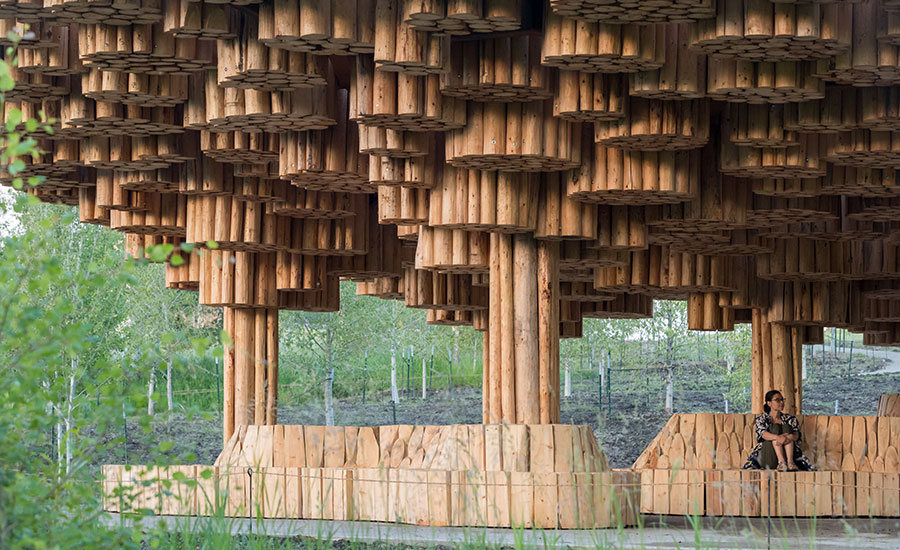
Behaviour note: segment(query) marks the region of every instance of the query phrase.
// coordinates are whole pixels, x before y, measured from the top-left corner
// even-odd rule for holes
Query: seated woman
[[[757,416],[755,420],[755,430],[757,443],[742,468],[747,469],[774,469],[781,471],[813,470],[812,464],[803,456],[798,444],[801,438],[799,423],[796,417],[782,412],[784,408],[784,398],[778,390],[771,390],[765,394],[764,413]]]

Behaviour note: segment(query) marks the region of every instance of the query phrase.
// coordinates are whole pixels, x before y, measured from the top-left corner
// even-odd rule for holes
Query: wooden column
[[[483,422],[488,423],[555,423],[559,421],[559,270],[559,242],[538,241],[530,234],[511,235],[495,233],[491,235],[489,316],[488,329],[485,339],[485,387],[483,395]]]
[[[236,429],[244,425],[274,425],[277,421],[278,325],[278,310],[262,308],[238,308],[224,307],[224,326],[231,340],[230,345],[225,345],[223,376],[223,438],[226,443]]]
[[[763,411],[765,393],[773,389],[779,390],[785,399],[785,412],[795,415],[802,413],[802,327],[790,326],[778,322],[772,309],[767,310],[754,309],[752,315],[752,362],[751,379],[752,397],[751,412],[758,414]]]

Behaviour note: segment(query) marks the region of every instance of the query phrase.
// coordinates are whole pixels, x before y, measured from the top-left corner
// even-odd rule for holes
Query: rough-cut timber
[[[822,341],[827,326],[861,333],[866,344],[900,345],[900,184],[900,2],[893,0],[778,1],[760,0],[321,0],[0,0],[0,46],[13,45],[5,33],[29,31],[18,44],[0,132],[30,130],[15,114],[47,121],[32,132],[42,151],[25,159],[22,172],[0,174],[4,186],[35,176],[44,182],[24,189],[45,202],[77,206],[80,220],[125,233],[126,251],[137,258],[161,244],[192,249],[166,261],[166,286],[199,293],[199,303],[223,308],[231,341],[225,367],[224,435],[227,441],[247,441],[249,425],[271,425],[274,454],[287,439],[277,421],[278,310],[337,311],[343,280],[353,281],[358,293],[422,308],[427,324],[471,327],[482,334],[483,426],[465,428],[468,440],[507,429],[520,449],[490,454],[515,467],[423,469],[425,433],[445,450],[451,429],[396,427],[381,439],[371,430],[344,433],[348,447],[326,444],[334,428],[293,427],[294,445],[307,429],[316,442],[304,456],[313,462],[266,464],[260,478],[283,479],[297,497],[283,513],[292,517],[391,519],[434,525],[607,525],[586,504],[618,474],[598,469],[536,467],[534,460],[593,445],[559,424],[559,339],[581,337],[584,318],[648,318],[655,299],[687,300],[689,329],[712,331],[752,323],[752,410],[770,388],[782,391],[791,411],[802,412],[802,345]],[[681,434],[702,420],[704,437],[664,443],[691,450],[695,468],[651,467],[643,477],[645,511],[686,514],[703,494],[703,513],[762,515],[759,491],[775,490],[774,515],[809,514],[808,501],[782,499],[789,491],[814,487],[815,505],[834,515],[872,514],[844,498],[896,484],[894,445],[867,436],[835,471],[811,484],[802,474],[748,475],[749,490],[729,488],[735,473],[710,467],[747,450],[727,417],[683,420]],[[510,507],[508,511],[457,506],[462,489]],[[347,463],[356,432],[376,444],[359,464]],[[142,503],[172,512],[174,504],[147,492]],[[229,513],[252,502],[235,492]],[[109,481],[133,481],[125,471],[110,470]],[[323,483],[340,480],[326,504]],[[885,497],[881,513],[891,516],[897,503]],[[315,468],[287,481],[290,468]],[[410,491],[408,483],[447,491]],[[460,461],[449,450],[439,461]],[[220,469],[220,483],[236,473]]]

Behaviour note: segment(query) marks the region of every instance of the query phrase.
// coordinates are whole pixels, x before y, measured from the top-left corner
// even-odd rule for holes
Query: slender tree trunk
[[[460,346],[459,345],[459,327],[454,325],[453,330],[454,337],[453,338],[454,342],[453,353],[453,365],[459,365],[459,372],[462,373],[462,368],[459,359]]]
[[[324,382],[325,412],[325,421],[327,426],[334,426],[334,421],[333,384],[335,372],[333,366],[333,356],[334,352],[333,341],[333,332],[329,326],[327,333],[326,364],[326,370],[328,373]]]
[[[324,382],[325,406],[325,414],[326,418],[325,421],[327,426],[334,426],[333,386],[334,376],[334,368],[331,368]]]
[[[400,403],[397,383],[396,360],[396,352],[394,347],[392,345],[391,352],[391,389],[392,401],[395,403]]]
[[[69,380],[69,388],[67,408],[65,422],[65,436],[66,440],[65,447],[65,468],[66,474],[70,474],[73,454],[73,442],[74,434],[72,430],[73,426],[73,416],[75,393],[75,389],[76,379],[74,370],[78,362],[72,361],[73,371],[70,375]]]
[[[166,377],[168,410],[170,413],[174,411],[173,382],[173,362],[170,357],[167,364]]]
[[[422,400],[426,399],[427,395],[427,377],[426,360],[423,356],[422,361]]]
[[[64,427],[62,422],[58,422],[56,425],[56,441],[57,463],[57,473],[58,477],[61,477],[64,469],[64,458],[62,450],[62,444],[64,436]]]
[[[666,413],[670,415],[673,414],[674,404],[674,370],[672,366],[668,364],[666,377],[667,383],[666,388],[665,407]]]
[[[148,386],[148,399],[147,414],[150,416],[154,416],[155,404],[153,397],[155,391],[156,375],[156,371],[155,366],[151,368],[150,378]]]
[[[473,373],[477,372],[477,364],[478,350],[478,346],[477,341],[473,343],[473,354],[472,371]]]

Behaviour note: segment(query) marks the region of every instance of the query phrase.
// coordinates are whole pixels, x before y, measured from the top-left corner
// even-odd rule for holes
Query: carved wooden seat
[[[675,414],[635,462],[633,468],[642,474],[642,512],[660,514],[692,514],[763,516],[900,516],[900,418],[865,416],[841,416],[809,415],[799,416],[802,436],[800,447],[817,470],[813,472],[780,472],[768,470],[740,470],[756,441],[753,425],[755,414]]]

